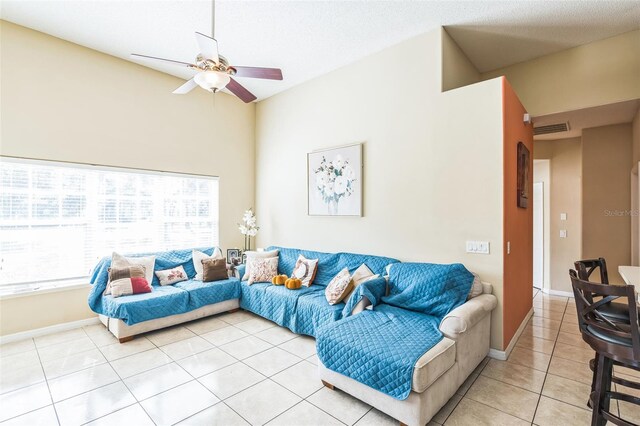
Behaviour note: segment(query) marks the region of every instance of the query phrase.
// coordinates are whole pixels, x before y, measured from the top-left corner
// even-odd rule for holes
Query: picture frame
[[[233,258],[237,258],[240,257],[240,250],[238,249],[227,249],[227,263],[232,264],[233,262],[232,263]]]
[[[362,216],[363,194],[363,143],[346,145],[313,151],[307,154],[307,162],[308,216]]]
[[[246,253],[243,253],[241,258],[241,262],[242,264],[246,264],[247,260],[247,256]]]
[[[530,155],[529,150],[523,142],[518,142],[517,149],[517,207],[526,209],[528,207],[529,193],[530,169],[529,171]]]

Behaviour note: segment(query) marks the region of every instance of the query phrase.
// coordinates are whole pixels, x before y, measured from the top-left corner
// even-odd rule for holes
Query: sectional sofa
[[[92,275],[93,288],[88,303],[112,333],[122,341],[141,333],[225,311],[241,308],[266,318],[297,333],[315,337],[318,351],[320,380],[330,389],[339,388],[407,425],[424,425],[440,410],[489,352],[491,313],[498,303],[489,284],[481,284],[480,295],[458,303],[454,306],[450,303],[452,289],[468,292],[468,271],[461,265],[452,265],[404,264],[393,258],[347,253],[325,253],[279,247],[270,247],[265,250],[279,250],[278,273],[290,275],[300,254],[309,259],[319,259],[317,273],[312,286],[294,290],[266,283],[249,284],[241,279],[244,273],[243,267],[238,268],[238,277],[211,283],[203,283],[192,279],[170,286],[154,285],[152,293],[116,298],[102,295],[109,259],[104,259]],[[346,302],[330,305],[325,300],[324,288],[340,270],[346,267],[352,272],[364,263],[379,277],[358,286]],[[189,251],[158,254],[165,261],[156,270],[182,264],[189,277],[195,276]],[[406,298],[407,292],[432,286],[431,292],[416,295],[424,302],[414,303]],[[426,300],[435,311],[430,316],[421,312]],[[404,286],[403,282],[417,280],[419,285]],[[398,306],[397,300],[407,301],[407,309]],[[434,343],[429,346],[426,342],[433,338]]]

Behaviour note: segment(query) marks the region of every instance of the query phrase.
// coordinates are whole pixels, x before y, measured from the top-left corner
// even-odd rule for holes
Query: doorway
[[[550,232],[551,210],[550,204],[551,200],[551,191],[550,187],[551,179],[551,175],[550,171],[551,167],[549,159],[534,160],[533,211],[533,286],[538,289],[547,290],[550,288],[550,264],[551,260],[550,245],[551,236]]]

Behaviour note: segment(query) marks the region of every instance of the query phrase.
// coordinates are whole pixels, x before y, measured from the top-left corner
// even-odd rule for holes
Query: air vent
[[[555,133],[564,132],[568,131],[570,129],[568,121],[563,123],[558,123],[546,125],[542,125],[538,127],[534,127],[534,135],[539,135]]]

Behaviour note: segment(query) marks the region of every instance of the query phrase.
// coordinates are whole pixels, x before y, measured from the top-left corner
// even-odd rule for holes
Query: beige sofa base
[[[485,316],[456,340],[456,362],[424,391],[420,393],[412,391],[406,400],[398,400],[359,382],[329,369],[319,362],[319,374],[321,381],[329,388],[335,387],[353,396],[383,412],[404,424],[411,426],[425,426],[437,412],[443,407],[486,356],[489,352],[491,312],[487,312]]]
[[[129,326],[120,319],[110,318],[103,315],[99,315],[99,319],[116,338],[122,343],[132,339],[136,335],[182,323],[198,319],[239,308],[239,299],[233,299],[213,304],[204,306],[195,310],[188,312],[146,321]]]

